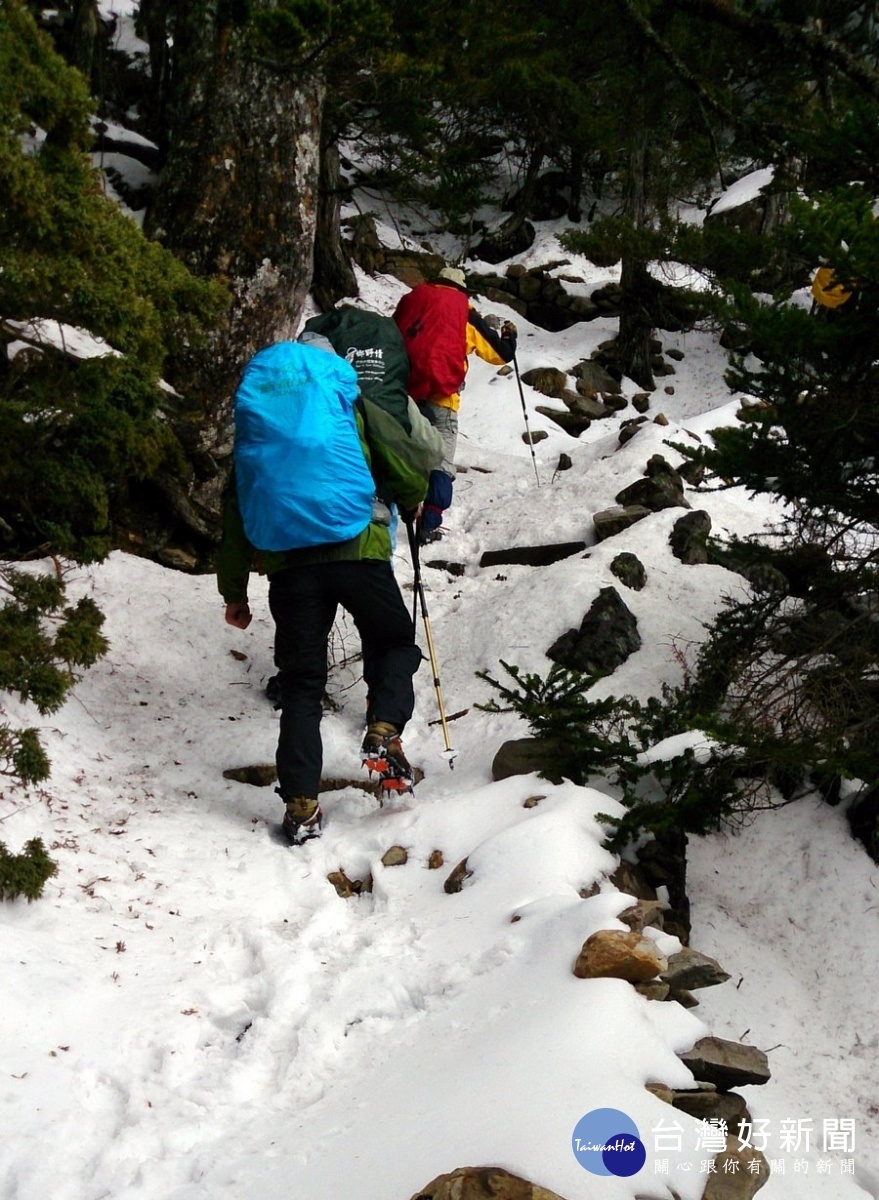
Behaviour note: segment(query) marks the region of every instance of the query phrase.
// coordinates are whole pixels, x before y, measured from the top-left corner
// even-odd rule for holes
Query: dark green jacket
[[[414,510],[425,498],[430,471],[440,465],[443,453],[441,436],[417,412],[414,405],[409,405],[414,424],[410,433],[391,415],[362,395],[355,409],[361,445],[379,492],[386,501],[396,503],[402,510]],[[330,561],[372,559],[388,561],[392,551],[389,526],[375,520],[371,521],[359,536],[348,541],[281,552],[258,551],[247,541],[237,501],[233,475],[225,498],[222,539],[217,558],[217,576],[218,590],[227,604],[247,602],[249,576],[252,570],[268,575],[289,567]]]

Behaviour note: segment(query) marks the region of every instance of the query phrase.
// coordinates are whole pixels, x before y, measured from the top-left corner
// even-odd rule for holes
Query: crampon
[[[413,792],[413,780],[412,769],[403,751],[399,735],[393,726],[383,723],[375,723],[369,727],[361,749],[361,761],[371,777],[377,774],[380,793]]]

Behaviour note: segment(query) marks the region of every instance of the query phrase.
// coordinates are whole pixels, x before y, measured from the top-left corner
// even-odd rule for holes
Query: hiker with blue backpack
[[[249,625],[248,579],[253,569],[269,576],[269,605],[275,625],[274,657],[278,672],[280,723],[277,751],[278,792],[284,802],[283,831],[295,846],[320,835],[323,819],[319,798],[322,763],[321,715],[327,679],[328,638],[340,605],[351,614],[365,647],[364,676],[367,687],[366,731],[361,748],[361,761],[378,776],[383,790],[412,789],[412,769],[402,748],[401,735],[414,710],[414,675],[422,660],[413,622],[391,568],[390,505],[395,503],[411,521],[425,497],[430,471],[442,458],[438,440],[421,438],[362,389],[357,371],[318,330],[307,330],[303,341],[277,343],[257,353],[246,366],[236,394],[234,468],[224,507],[224,530],[217,560],[217,578],[228,624],[243,630]]]

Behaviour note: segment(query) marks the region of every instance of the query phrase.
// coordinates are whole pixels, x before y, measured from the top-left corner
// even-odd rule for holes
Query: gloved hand
[[[400,508],[400,515],[405,525],[415,524],[421,513],[423,505],[419,504],[415,509],[406,509]]]
[[[517,338],[517,327],[513,322],[508,320],[502,326],[500,332],[502,338],[511,340]]]

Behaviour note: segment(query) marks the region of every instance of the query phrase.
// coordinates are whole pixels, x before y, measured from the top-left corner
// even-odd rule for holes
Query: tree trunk
[[[316,302],[323,311],[331,309],[337,301],[345,297],[355,297],[358,293],[357,279],[342,241],[340,226],[340,211],[342,195],[338,144],[328,122],[324,122],[321,137],[316,234],[314,252],[314,277],[312,291]]]
[[[232,299],[228,316],[209,348],[173,365],[172,383],[189,398],[199,399],[214,436],[205,438],[207,446],[227,438],[232,396],[244,363],[262,346],[294,336],[311,285],[317,205],[320,132],[324,87],[318,75],[283,73],[249,53],[246,28],[221,15],[231,10],[222,0],[177,0],[173,5],[173,50],[167,102],[168,153],[157,196],[146,223],[147,232],[176,253],[197,276],[221,279],[230,287]]]
[[[641,388],[653,390],[655,386],[650,360],[650,344],[652,333],[651,298],[653,289],[646,263],[635,253],[626,250],[622,257],[620,322],[617,343],[617,356],[619,368]],[[635,139],[629,151],[629,162],[624,199],[624,213],[636,231],[645,227],[648,217],[647,186],[649,146],[649,134],[642,121],[634,135]]]

